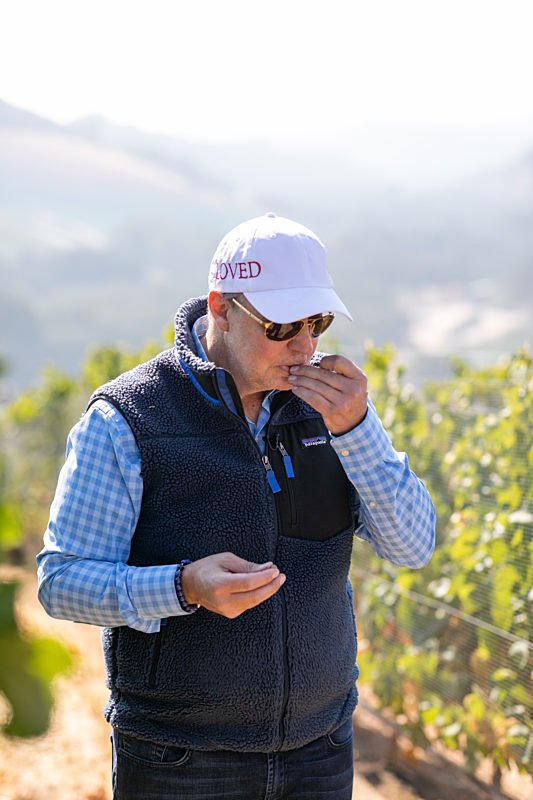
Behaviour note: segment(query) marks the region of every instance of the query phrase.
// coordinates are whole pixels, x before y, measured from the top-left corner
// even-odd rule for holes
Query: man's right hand
[[[219,553],[194,561],[182,568],[181,577],[182,590],[187,604],[195,604],[231,619],[235,618],[247,610],[258,605],[272,596],[281,588],[287,577],[271,562],[256,564],[245,560],[232,553]]]

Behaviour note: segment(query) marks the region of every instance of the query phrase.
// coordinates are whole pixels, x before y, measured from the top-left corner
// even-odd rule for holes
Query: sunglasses
[[[328,329],[335,317],[333,313],[322,315],[317,315],[298,321],[287,323],[278,323],[262,320],[246,308],[234,298],[231,298],[232,302],[240,308],[245,313],[264,328],[266,337],[274,341],[286,341],[296,337],[305,326],[309,327],[312,338],[317,338]]]

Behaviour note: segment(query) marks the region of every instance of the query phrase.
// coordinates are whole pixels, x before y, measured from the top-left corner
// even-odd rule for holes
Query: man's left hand
[[[367,375],[353,362],[343,355],[329,355],[323,357],[318,368],[310,366],[291,366],[289,379],[294,394],[301,398],[321,414],[327,427],[332,434],[338,436],[349,431],[364,419],[367,409]]]

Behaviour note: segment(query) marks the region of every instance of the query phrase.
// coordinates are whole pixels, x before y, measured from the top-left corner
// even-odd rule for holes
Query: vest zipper
[[[278,481],[269,459],[267,455],[262,455],[259,446],[253,437],[251,437],[260,456],[266,472],[267,481],[270,487],[271,491],[275,494],[281,491],[281,488]],[[246,421],[241,418],[238,414],[231,411],[228,407],[221,393],[216,377],[213,381],[215,388],[215,392],[223,407],[231,414],[232,418],[237,419],[240,424],[244,426],[248,433],[250,434],[250,430]]]
[[[273,469],[271,465],[267,455],[264,455],[262,458],[263,464],[265,468],[268,482],[271,489],[273,493],[277,493],[281,491],[281,487],[280,487]]]
[[[281,593],[282,629],[284,666],[283,687],[283,699],[281,709],[279,728],[280,742],[280,750],[285,738],[285,719],[290,690],[289,681],[289,666],[287,640],[287,612],[285,596]]]
[[[296,505],[292,488],[291,479],[295,477],[294,472],[293,465],[290,457],[279,437],[279,434],[276,434],[276,445],[282,456],[285,471],[287,479],[286,483],[289,505],[289,509],[290,523],[291,527],[295,527],[297,522],[296,513]]]
[[[286,474],[288,478],[295,478],[294,471],[292,461],[290,457],[279,437],[277,433],[276,438],[278,448],[282,456],[285,470]]]
[[[284,671],[283,680],[282,701],[279,726],[280,750],[285,737],[284,721],[289,697],[289,664],[287,646],[287,610],[285,597],[281,589],[278,593],[280,599],[282,626],[283,664]],[[262,456],[260,448],[254,438],[250,436],[261,458],[267,474],[267,481],[274,494],[281,490],[268,456]],[[217,380],[214,379],[215,391],[224,408],[243,425],[250,435],[248,424],[238,415],[233,413],[228,409],[221,395]],[[277,525],[276,535],[279,541],[280,522],[278,508],[274,500]],[[266,433],[266,445],[268,449],[268,434],[269,422]],[[294,504],[291,491],[290,495],[291,509]],[[278,547],[276,547],[276,553],[275,564],[278,560]],[[275,435],[279,442],[279,434]],[[273,488],[273,483],[277,488]]]
[[[290,668],[288,656],[288,628],[286,599],[284,593],[279,592],[280,599],[282,630],[283,658],[283,679],[282,702],[280,712],[279,728],[280,750],[285,739],[285,728],[286,714],[290,691]],[[270,439],[267,429],[266,441],[268,446],[273,450],[278,450],[282,456],[285,475],[284,485],[286,489],[289,502],[290,521],[292,527],[296,522],[295,505],[290,478],[294,478],[294,471],[291,459],[280,439],[279,432]],[[278,536],[281,528],[277,506],[276,511],[278,518]],[[276,560],[278,555],[276,551]]]

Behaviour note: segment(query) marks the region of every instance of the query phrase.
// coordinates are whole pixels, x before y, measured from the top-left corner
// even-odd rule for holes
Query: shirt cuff
[[[367,412],[363,421],[351,430],[339,436],[332,436],[331,444],[345,468],[349,463],[351,471],[369,471],[385,461],[397,461],[398,456],[392,445],[391,441],[381,422],[381,421],[373,404],[369,398]]]
[[[170,565],[143,567],[128,567],[128,593],[137,615],[146,619],[164,619],[168,617],[186,614],[180,604],[175,591],[174,578],[176,570],[176,564]]]

